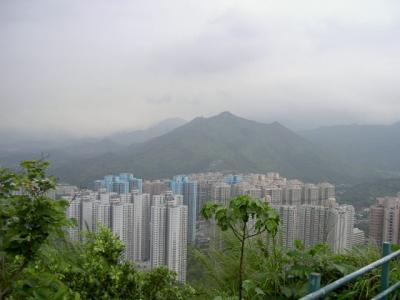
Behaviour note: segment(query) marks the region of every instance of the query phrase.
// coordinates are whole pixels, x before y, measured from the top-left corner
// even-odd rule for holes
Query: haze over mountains
[[[396,151],[399,147],[400,127],[398,123],[392,126],[362,126],[356,125],[328,127],[296,133],[276,122],[268,124],[253,121],[238,117],[227,111],[216,116],[208,118],[197,118],[189,122],[179,119],[166,120],[146,130],[118,133],[102,139],[85,139],[58,146],[23,151],[0,151],[0,163],[6,166],[12,165],[21,160],[40,156],[41,152],[48,154],[52,165],[51,171],[63,181],[81,185],[90,185],[94,179],[110,173],[128,171],[145,178],[158,178],[171,176],[175,174],[207,171],[260,172],[276,171],[289,178],[298,178],[305,181],[319,181],[328,180],[340,183],[351,181],[359,181],[381,175],[378,171],[397,173],[400,169],[400,158]]]
[[[53,166],[68,162],[74,159],[79,159],[88,158],[111,152],[118,152],[127,145],[143,142],[166,133],[185,123],[185,120],[177,118],[171,118],[158,123],[144,130],[138,130],[119,132],[100,138],[78,138],[60,136],[62,138],[47,137],[27,136],[18,132],[0,132],[0,165],[13,166],[22,160],[34,157],[39,158],[43,156],[49,158]]]
[[[400,122],[389,126],[383,125],[349,125],[325,127],[301,132],[301,134],[315,144],[319,145],[327,151],[333,153],[347,164],[352,165],[367,166],[372,169],[381,171],[399,173],[400,169]]]
[[[167,119],[160,122],[155,125],[148,128],[147,129],[131,131],[119,132],[111,135],[107,138],[118,144],[127,146],[136,143],[141,143],[153,138],[163,135],[176,128],[185,124],[187,122],[180,118],[170,118],[172,119]]]

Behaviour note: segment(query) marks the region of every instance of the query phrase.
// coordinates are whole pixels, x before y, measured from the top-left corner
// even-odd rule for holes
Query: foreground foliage
[[[175,274],[164,268],[158,268],[146,273],[137,271],[132,262],[124,262],[120,260],[125,245],[107,228],[101,228],[98,233],[86,233],[83,243],[72,243],[64,238],[65,228],[73,223],[65,218],[66,202],[49,199],[45,194],[55,186],[55,180],[44,173],[48,163],[40,161],[29,161],[21,163],[22,172],[16,173],[0,168],[0,299],[149,299],[190,299],[194,291],[188,286],[177,283]]]
[[[26,161],[21,164],[22,172],[15,173],[5,169],[0,169],[0,260],[1,264],[0,281],[0,299],[5,298],[12,293],[15,282],[19,280],[30,263],[34,261],[41,247],[49,242],[50,240],[63,235],[62,227],[68,225],[64,212],[67,205],[65,201],[53,201],[46,196],[46,192],[55,187],[55,182],[54,178],[46,176],[45,170],[48,165],[48,162]]]
[[[175,274],[164,268],[158,268],[146,273],[137,271],[133,263],[120,261],[120,257],[123,251],[124,247],[120,240],[108,229],[103,226],[98,234],[89,233],[82,244],[72,244],[67,241],[61,242],[55,246],[43,248],[40,256],[30,267],[26,273],[26,277],[18,283],[16,298],[31,297],[36,291],[41,289],[42,273],[52,273],[59,285],[54,285],[58,290],[51,291],[51,286],[44,289],[54,297],[57,296],[61,298],[72,299],[156,299],[164,300],[171,299],[187,299],[193,294],[193,290],[188,286],[179,284],[175,278]]]
[[[226,207],[221,204],[210,202],[205,204],[201,211],[203,218],[208,219],[214,217],[218,225],[222,231],[230,230],[235,238],[240,242],[240,252],[238,272],[238,289],[239,299],[242,299],[243,288],[244,258],[246,241],[260,235],[265,232],[275,237],[279,224],[279,217],[274,210],[270,207],[268,203],[253,199],[246,195],[238,196],[230,200],[229,205]]]
[[[307,294],[308,282],[308,275],[312,272],[321,273],[322,277],[321,286],[325,285],[338,279],[380,258],[380,251],[372,245],[355,248],[340,254],[332,253],[326,245],[317,245],[309,249],[305,249],[301,242],[297,241],[294,249],[283,249],[265,244],[266,239],[263,237],[258,239],[252,239],[246,243],[246,254],[244,262],[246,267],[244,276],[246,279],[243,283],[243,299],[297,299]],[[227,232],[222,234],[223,243],[215,241],[208,250],[191,249],[189,260],[190,268],[188,272],[190,284],[198,291],[197,299],[238,299],[237,288],[231,283],[235,282],[237,269],[236,268],[240,255],[240,247],[232,233]],[[379,268],[329,295],[326,299],[369,299],[379,293],[380,273]],[[397,260],[391,263],[391,283],[400,281],[400,271]],[[399,295],[395,295],[390,299],[399,299]]]

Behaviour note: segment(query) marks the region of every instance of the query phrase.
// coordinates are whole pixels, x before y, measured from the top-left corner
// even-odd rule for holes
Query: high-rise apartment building
[[[188,181],[183,184],[183,197],[184,205],[186,205],[188,209],[188,229],[187,231],[188,237],[187,239],[188,243],[193,244],[195,243],[196,235],[197,211],[197,187],[198,189],[197,181]]]
[[[327,236],[326,240],[332,251],[339,252],[345,249],[350,249],[352,246],[353,237],[352,239],[354,223],[354,213],[355,215],[354,207],[350,205],[342,205],[334,208],[330,208],[329,211],[328,219]]]
[[[236,184],[240,183],[242,180],[242,176],[240,175],[234,175],[230,174],[232,175],[226,175],[224,179],[225,183],[230,184],[228,185]]]
[[[317,244],[326,242],[326,236],[327,230],[329,209],[325,207],[320,206],[308,205],[302,205],[298,207],[298,239],[302,241],[306,247],[311,247]]]
[[[165,265],[166,263],[166,252],[167,230],[167,207],[165,202],[160,198],[154,201],[151,207],[151,213],[150,236],[150,262],[152,268]]]
[[[151,206],[162,205],[164,205],[166,202],[166,196],[164,195],[153,195],[152,198],[151,202]]]
[[[231,196],[234,197],[245,194],[245,190],[251,186],[248,182],[239,182],[241,183],[233,184],[231,186]]]
[[[151,194],[150,195],[151,197],[155,195],[159,195],[163,194],[167,191],[170,190],[169,184],[167,184],[167,182],[159,180],[154,180],[156,181],[147,181],[143,182],[143,193]]]
[[[345,205],[339,206],[332,201],[332,206],[308,205],[306,204],[297,206],[298,234],[298,239],[302,241],[306,247],[311,247],[319,243],[327,243],[334,252],[339,252],[345,249],[351,248],[353,239],[354,215],[355,214],[354,207],[350,205]]]
[[[80,240],[80,235],[79,233],[81,228],[82,218],[82,210],[81,208],[82,204],[80,199],[76,197],[76,198],[69,196],[65,196],[62,198],[69,202],[69,206],[67,209],[66,214],[67,218],[70,218],[75,220],[76,224],[72,227],[68,227],[68,232],[70,239],[76,241]]]
[[[384,242],[388,242],[396,244],[400,243],[400,233],[399,229],[400,225],[400,197],[385,197],[383,198],[378,198],[375,205],[371,206],[370,210],[369,219],[369,238],[378,244],[376,245],[380,245]]]
[[[352,241],[352,247],[356,246],[360,246],[365,244],[365,235],[364,231],[363,231],[358,228],[353,228]]]
[[[319,204],[319,198],[320,188],[317,186],[313,184],[305,184],[302,189],[302,197],[301,202],[302,204],[317,205]]]
[[[126,194],[122,194],[118,195],[118,199],[117,203],[133,203],[133,195],[132,193],[128,193]]]
[[[188,213],[188,208],[186,205],[178,204],[171,204],[171,202],[168,206],[168,218],[167,234],[168,238],[167,247],[167,265],[170,270],[176,272],[178,281],[182,282],[186,282],[187,256],[187,235]]]
[[[133,257],[135,261],[144,261],[149,259],[150,251],[150,219],[151,215],[150,208],[150,194],[139,194],[133,196],[133,229],[134,227],[133,242],[134,247],[133,250]]]
[[[244,194],[249,196],[254,199],[261,199],[262,197],[262,189],[257,187],[252,187],[248,189],[246,189]]]
[[[219,182],[221,183],[218,183],[212,184],[211,189],[211,196],[210,200],[226,205],[228,204],[231,197],[231,187],[229,184],[223,183]]]
[[[97,201],[95,201],[94,204],[93,208],[93,212],[94,230],[98,232],[99,230],[99,225],[101,225],[108,228],[112,228],[112,223],[111,206],[109,203],[105,203]]]
[[[124,243],[125,247],[123,255],[125,259],[134,260],[134,252],[133,250],[134,246],[133,233],[134,209],[132,203],[124,203],[122,204],[114,205],[112,208],[112,229],[113,233],[117,235],[123,243]]]
[[[143,193],[143,183],[142,179],[138,178],[134,178],[129,181],[129,191],[137,190],[139,194],[140,193]]]
[[[184,184],[189,182],[189,180],[188,176],[184,175],[175,175],[170,183],[172,192],[176,195],[183,195],[184,191]]]
[[[282,203],[285,205],[299,205],[301,204],[302,194],[302,187],[299,185],[287,185],[282,188],[283,195],[282,199]]]
[[[201,209],[206,202],[213,200],[213,199],[211,195],[211,191],[212,187],[215,183],[216,182],[203,181],[199,181],[198,184],[198,191],[197,196],[198,194],[197,207],[197,214],[199,217],[201,210]]]
[[[236,184],[232,185],[231,188],[231,196],[234,197],[241,195],[247,195],[255,199],[261,199],[262,197],[262,189],[251,184],[243,181],[243,182]]]
[[[95,190],[98,191],[105,189],[106,192],[113,192],[119,194],[125,194],[129,193],[133,190],[138,190],[142,193],[142,179],[136,178],[130,173],[121,173],[118,175],[110,175],[104,176],[103,180],[97,180],[94,182]]]
[[[264,193],[265,196],[269,196],[270,201],[271,199],[271,204],[274,205],[282,205],[282,189],[278,187],[274,186],[270,187],[265,188]]]
[[[171,189],[174,195],[183,195],[183,203],[187,206],[188,210],[188,219],[187,232],[188,236],[187,240],[189,244],[194,244],[196,240],[196,231],[197,215],[198,203],[197,205],[198,195],[197,197],[198,188],[197,181],[191,181],[187,176],[181,175],[177,175],[179,176],[175,176],[171,182]]]
[[[94,215],[95,211],[94,206],[94,201],[90,199],[89,199],[82,201],[82,229],[84,230],[91,231],[95,231],[96,229],[96,216]]]
[[[278,235],[278,241],[282,247],[287,248],[294,248],[294,242],[297,238],[298,234],[297,229],[298,224],[297,211],[297,206],[281,205],[271,205],[276,211],[279,214],[280,220]]]
[[[63,196],[73,196],[78,193],[79,189],[77,186],[70,185],[68,184],[58,183],[55,188],[55,198],[57,199]]]
[[[112,183],[112,192],[119,194],[125,194],[129,193],[129,182],[127,181],[121,181],[119,180]]]
[[[323,182],[325,183],[322,183],[318,184],[319,190],[319,204],[323,204],[323,202],[331,198],[335,198],[335,186],[329,183]]]
[[[167,200],[161,196],[153,196],[151,209],[150,244],[150,263],[152,268],[159,266],[166,266],[171,270],[177,273],[177,279],[182,282],[186,282],[187,248],[187,237],[188,215],[188,209],[186,205],[182,205],[183,199],[182,195],[176,195],[174,199]]]

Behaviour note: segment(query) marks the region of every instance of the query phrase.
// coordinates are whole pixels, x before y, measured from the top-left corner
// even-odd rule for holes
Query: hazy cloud
[[[170,95],[164,95],[160,97],[151,97],[147,98],[147,102],[151,104],[160,104],[171,103],[172,101],[172,99]]]
[[[277,120],[294,127],[304,127],[340,123],[391,123],[400,119],[400,3],[396,1],[363,0],[322,2],[317,0],[295,1],[250,0],[246,1],[178,1],[34,0],[2,0],[0,6],[0,127],[40,132],[59,132],[82,135],[107,133],[127,128],[142,127],[166,117],[181,117],[187,119],[200,115],[208,116],[226,110],[248,117],[268,121]]]

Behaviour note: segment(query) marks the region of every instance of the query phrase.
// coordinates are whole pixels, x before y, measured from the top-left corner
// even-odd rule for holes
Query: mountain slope
[[[351,172],[344,165],[330,157],[306,140],[278,123],[264,124],[244,119],[226,112],[210,118],[198,118],[166,134],[133,147],[128,147],[116,155],[103,155],[87,160],[83,160],[60,167],[55,170],[56,174],[69,181],[89,183],[94,179],[109,173],[124,171],[129,171],[145,178],[160,178],[182,173],[219,170],[223,171],[256,172],[276,171],[287,177],[313,181],[328,180],[339,181],[348,179]]]
[[[302,131],[300,134],[315,144],[323,147],[348,164],[362,166],[372,168],[376,170],[393,172],[395,173],[400,171],[400,157],[399,153],[400,145],[400,122],[391,126],[377,125],[352,125],[325,127],[313,130]]]
[[[176,128],[177,128],[185,124],[186,122],[185,120],[178,118],[171,118],[162,121],[146,129],[142,130],[138,130],[126,132],[120,132],[111,135],[107,138],[116,143],[127,146],[136,143],[141,143],[156,137],[160,136],[169,132]]]
[[[167,119],[156,124],[146,129],[131,131],[117,133],[104,138],[89,138],[58,140],[35,137],[24,136],[0,131],[0,166],[12,167],[16,165],[21,161],[26,159],[46,157],[52,162],[51,168],[57,168],[62,165],[76,162],[112,153],[119,153],[129,145],[135,145],[164,134],[186,123],[186,120],[176,118],[174,119]]]

